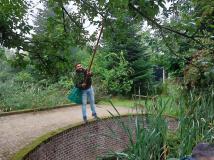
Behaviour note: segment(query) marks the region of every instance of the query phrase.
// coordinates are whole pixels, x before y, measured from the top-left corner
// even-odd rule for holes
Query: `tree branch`
[[[178,56],[171,47],[169,43],[168,43],[164,34],[163,35],[163,30],[160,30],[161,37],[162,37],[164,42],[166,46],[172,54],[179,58],[180,58],[186,61],[187,59],[183,57],[182,58],[179,54]]]
[[[65,22],[65,16],[63,8],[61,6],[62,10],[62,14],[63,22],[64,32],[67,33]]]
[[[102,13],[98,11],[97,12],[97,8],[91,5],[86,1],[84,1],[83,0],[82,5],[85,5],[92,9],[94,10],[92,11],[94,11],[101,16],[103,21],[104,21],[103,24],[106,23],[109,25],[112,31],[112,32],[116,32],[115,31],[113,27],[111,22],[106,20],[108,19],[106,18],[108,14],[107,10],[106,12],[107,12],[105,16],[103,13]]]
[[[195,38],[184,33],[182,33],[178,31],[173,29],[166,26],[164,26],[158,23],[153,19],[149,17],[142,12],[137,8],[134,6],[132,5],[134,4],[129,3],[129,7],[135,11],[143,17],[148,21],[150,22],[157,27],[157,28],[166,30],[177,34],[184,37],[192,40],[198,43],[200,43],[198,40],[194,39]]]
[[[44,67],[46,72],[50,75],[53,75],[52,71],[50,69],[45,61],[41,56],[39,52],[32,51],[25,48],[21,48],[21,49],[30,53],[36,53],[36,55],[40,62]]]
[[[81,29],[82,29],[82,26],[79,25],[67,11],[62,4],[62,8],[68,16],[71,21],[78,27]]]

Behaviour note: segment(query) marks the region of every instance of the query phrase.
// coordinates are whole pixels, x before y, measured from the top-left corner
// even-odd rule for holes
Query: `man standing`
[[[88,71],[89,70],[83,68],[81,63],[79,63],[75,65],[76,75],[74,77],[74,83],[77,88],[81,89],[82,93],[82,113],[84,122],[87,122],[87,113],[86,111],[87,97],[89,98],[91,110],[92,112],[92,116],[95,118],[97,118],[97,115],[95,109],[96,105],[95,107],[94,91],[92,85],[92,81],[91,76],[92,78],[92,73]]]

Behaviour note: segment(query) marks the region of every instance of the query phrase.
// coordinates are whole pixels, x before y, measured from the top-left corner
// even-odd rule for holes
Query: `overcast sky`
[[[39,9],[44,9],[44,7],[42,3],[41,4],[40,0],[30,0],[32,1],[31,5],[32,3],[31,7],[28,12],[28,21],[31,26],[35,26],[34,25],[33,21],[35,20],[37,13],[38,15]],[[91,25],[89,21],[86,21],[85,25],[84,23],[84,28],[89,31],[89,34],[91,34],[98,28],[95,26]],[[71,5],[73,4],[71,4],[67,7],[72,6],[73,9],[75,7]],[[30,32],[33,34],[33,31]]]
[[[44,9],[43,4],[39,1],[41,0],[31,0],[32,1],[31,5],[32,3],[31,7],[28,12],[28,19],[29,17],[28,21],[30,25],[34,26],[33,21],[35,20],[37,13],[38,15],[39,9]],[[89,21],[86,21],[85,25],[84,23],[84,28],[89,31],[90,36],[97,28],[97,26],[91,25]],[[143,26],[142,31],[148,30],[148,29],[152,27],[148,26],[146,21],[145,21]],[[71,3],[69,6],[66,6],[73,9],[74,12],[75,10],[74,5],[73,7]],[[171,3],[166,2],[166,7],[169,8],[170,4]],[[161,18],[161,17],[159,13],[158,17]],[[31,35],[32,34],[35,32],[31,31]],[[29,0],[27,0],[29,1],[31,1]],[[160,12],[162,12],[161,10]]]

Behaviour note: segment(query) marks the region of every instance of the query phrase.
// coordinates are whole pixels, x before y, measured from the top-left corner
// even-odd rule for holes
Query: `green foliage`
[[[189,154],[194,146],[198,143],[203,141],[204,142],[210,142],[208,143],[214,142],[213,136],[214,132],[214,126],[213,121],[214,117],[213,102],[214,104],[213,97],[213,90],[210,90],[211,94],[211,96],[209,92],[204,92],[204,91],[199,93],[197,92],[191,92],[186,95],[184,95],[186,100],[182,101],[180,101],[180,112],[179,119],[180,123],[179,132],[178,136],[180,140],[179,151],[179,156]]]
[[[33,78],[30,73],[29,73],[25,71],[20,71],[22,72],[18,72],[16,76],[15,81],[20,82],[32,82],[33,80]]]
[[[147,128],[146,130],[143,124],[142,119],[141,122],[138,118],[135,120],[136,130],[136,141],[133,145],[131,142],[131,144],[127,150],[127,153],[123,155],[123,154],[118,154],[118,157],[122,157],[124,156],[125,159],[141,160],[154,159],[160,159],[163,155],[163,150],[166,139],[166,132],[167,128],[166,123],[162,117],[152,117],[148,116],[146,119],[147,123],[148,123]]]
[[[138,24],[133,24],[136,22],[130,18],[128,15],[122,15],[125,17],[121,17],[122,20],[114,23],[113,30],[111,27],[107,28],[106,32],[104,34],[104,42],[105,46],[104,49],[108,52],[113,52],[117,53],[122,51],[124,54],[125,59],[129,62],[128,64],[132,69],[133,71],[131,75],[130,73],[129,79],[133,81],[132,89],[132,93],[134,92],[134,88],[138,88],[140,86],[142,90],[146,93],[149,91],[148,87],[151,82],[152,78],[152,66],[150,62],[150,56],[151,52],[149,52],[148,46],[145,44],[147,40],[146,34],[144,35],[139,34],[140,30],[140,25]],[[111,36],[108,35],[111,34]]]
[[[27,12],[27,11],[29,4],[27,1],[23,0],[18,0],[11,2],[13,1],[6,0],[2,0],[4,1],[0,1],[0,32],[2,36],[0,40],[0,43],[9,48],[15,47],[19,47],[23,45],[24,41],[23,36],[24,34],[29,33],[31,27],[26,23],[25,15]],[[19,30],[19,33],[16,31]]]
[[[71,89],[71,86],[73,86],[73,82],[72,79],[66,76],[62,77],[60,77],[60,79],[57,84],[59,85],[57,86],[67,89]]]
[[[212,36],[214,32],[213,29],[213,16],[214,10],[212,6],[214,6],[214,2],[211,0],[203,1],[197,0],[193,0],[193,4],[195,8],[194,19],[197,27],[200,28],[200,31],[205,33],[206,32],[211,33],[208,35]],[[209,38],[211,38],[210,36]]]
[[[176,56],[182,64],[178,69],[181,74],[179,75],[183,75],[183,70],[190,68],[195,68],[191,70],[198,70],[196,74],[193,73],[196,81],[199,81],[196,79],[204,79],[204,75],[207,71],[203,69],[200,70],[199,68],[205,68],[200,63],[206,59],[209,57],[210,60],[205,60],[206,62],[210,63],[213,58],[202,53],[198,59],[199,64],[192,61],[196,61],[195,56],[200,52],[213,53],[213,36],[212,38],[213,32],[212,27],[213,20],[212,16],[214,11],[212,5],[213,7],[213,2],[209,1],[202,1],[195,0],[191,1],[185,1],[182,3],[177,2],[174,7],[176,6],[177,10],[177,14],[176,14],[174,19],[169,23],[169,25],[180,30],[184,30],[186,34],[190,36],[192,40],[189,38],[179,37],[172,34],[165,34],[164,39],[167,44],[167,46],[174,56]],[[200,87],[204,85],[202,81],[202,83],[198,83],[196,87]],[[191,67],[193,63],[194,67]],[[213,68],[209,66],[208,68]]]
[[[129,80],[128,77],[131,72],[131,70],[128,66],[128,62],[124,59],[122,52],[120,55],[111,55],[118,63],[112,69],[107,71],[108,72],[104,72],[105,75],[105,79],[104,83],[108,83],[106,85],[109,91],[114,94],[126,94],[131,90],[132,80]]]
[[[44,9],[40,11],[35,22],[36,25],[35,30],[36,34],[33,35],[32,42],[32,46],[28,48],[30,60],[32,65],[43,75],[47,76],[53,79],[58,80],[60,76],[64,76],[70,72],[73,68],[74,64],[77,63],[78,57],[86,56],[80,53],[81,49],[79,47],[86,48],[86,39],[88,32],[83,29],[79,23],[79,17],[75,17],[73,21],[77,21],[80,26],[76,26],[75,24],[71,23],[68,15],[66,16],[62,5],[55,1],[48,1],[44,3]]]
[[[68,102],[66,94],[69,91],[66,89],[61,87],[61,84],[53,84],[46,87],[31,83],[18,83],[14,81],[8,81],[5,83],[1,83],[0,88],[1,93],[0,96],[1,97],[0,104],[0,110],[5,111],[10,111],[24,109],[40,108],[45,107],[51,107],[64,104]]]
[[[87,19],[92,24],[96,25],[101,21],[96,18],[101,16],[104,20],[104,44],[107,44],[107,50],[111,52],[119,53],[120,51],[124,52],[126,60],[128,60],[134,71],[134,76],[129,78],[137,85],[141,84],[145,91],[147,82],[151,80],[148,71],[151,67],[148,63],[144,63],[149,60],[148,55],[140,43],[140,39],[137,33],[141,29],[140,25],[146,20],[152,27],[158,31],[155,36],[160,36],[161,47],[156,47],[164,51],[166,56],[162,56],[167,62],[167,68],[176,73],[180,76],[187,58],[191,56],[194,50],[201,48],[207,48],[212,49],[213,44],[212,39],[213,32],[212,19],[213,9],[211,0],[202,2],[198,0],[175,2],[170,5],[169,10],[165,6],[165,0],[119,1],[114,0],[110,1],[71,1],[66,0],[58,1],[49,0],[44,2],[44,10],[40,10],[40,14],[37,17],[35,30],[35,34],[32,39],[26,38],[22,34],[28,33],[30,28],[25,22],[24,17],[28,7],[27,1],[16,1],[14,4],[9,1],[2,1],[1,9],[2,13],[1,24],[1,28],[3,35],[3,42],[5,46],[12,47],[16,47],[30,52],[30,58],[31,62],[40,73],[46,76],[59,78],[62,73],[68,73],[70,68],[74,62],[72,60],[73,54],[70,49],[77,47],[89,45],[85,42],[96,40],[93,33],[91,37],[83,26]],[[78,8],[74,11],[63,7],[71,2]],[[162,8],[164,11],[163,13],[166,17],[157,16]],[[18,65],[23,65],[20,53],[17,61],[19,61]],[[13,33],[18,29],[21,30],[20,34]],[[12,32],[4,32],[8,27]],[[29,43],[23,43],[24,37]],[[163,41],[168,44],[163,47]],[[146,64],[138,66],[134,63],[139,64]],[[146,71],[141,75],[142,70]],[[7,35],[5,40],[5,34],[13,34]],[[6,41],[10,37],[15,37]],[[173,50],[173,56],[170,55]],[[171,19],[167,19],[170,15]],[[166,48],[172,48],[167,50]]]
[[[127,149],[123,152],[113,152],[112,155],[120,159],[137,160],[146,160],[150,159],[154,160],[158,159],[162,159],[164,155],[164,148],[166,144],[167,124],[163,117],[162,116],[162,112],[160,112],[160,114],[151,115],[147,115],[139,116],[134,119],[134,127],[130,127],[129,124],[123,123],[125,122],[120,121],[120,119],[115,119],[115,123],[118,123],[126,134],[127,134],[129,140],[129,144],[127,145]],[[116,135],[112,129],[112,135],[115,135],[111,138],[117,138],[117,133]],[[131,121],[128,123],[133,123],[133,119],[131,116],[130,118]],[[134,133],[136,137],[136,140],[133,136]]]
[[[213,2],[210,0],[204,1],[194,0],[170,3],[169,8],[165,8],[165,0],[145,0],[135,1],[119,0],[103,1],[105,0],[93,1],[67,0],[57,1],[53,0],[43,1],[44,9],[40,9],[36,19],[34,29],[35,33],[32,38],[28,38],[24,35],[30,32],[31,27],[26,22],[26,14],[30,4],[26,1],[17,1],[13,2],[5,0],[0,2],[0,20],[1,44],[9,48],[17,46],[16,57],[9,61],[1,61],[1,68],[5,68],[0,73],[0,78],[2,82],[7,81],[14,72],[20,71],[15,80],[24,83],[35,80],[31,79],[36,77],[35,81],[39,81],[40,85],[45,86],[50,83],[54,83],[59,81],[60,85],[66,88],[71,84],[71,80],[66,77],[71,77],[71,72],[75,63],[80,62],[87,66],[92,52],[91,45],[96,39],[97,30],[90,36],[88,32],[83,26],[88,21],[99,28],[101,20],[96,17],[103,17],[104,32],[102,42],[103,58],[98,57],[97,65],[94,68],[95,75],[94,77],[97,90],[100,95],[113,94],[128,94],[132,93],[140,86],[142,94],[146,94],[155,87],[152,78],[152,64],[164,66],[171,75],[182,77],[184,69],[189,68],[186,77],[186,84],[193,84],[197,87],[210,87],[213,83],[213,6]],[[189,66],[190,62],[194,61],[194,55],[201,50],[206,50],[210,55],[204,54],[197,60]],[[145,22],[153,28],[150,30],[142,31],[142,25]],[[77,9],[74,10],[64,7],[71,2]],[[163,91],[166,86],[161,86],[159,89]],[[0,57],[5,59],[2,53],[0,50]],[[207,68],[201,61],[208,63]],[[13,68],[7,66],[6,63],[10,63]],[[20,53],[20,49],[28,52]],[[122,50],[124,59],[120,54]],[[159,13],[162,8],[163,12]],[[108,53],[115,53],[116,55]]]
[[[198,89],[203,88],[205,89],[213,87],[214,81],[214,57],[211,52],[208,51],[210,50],[200,50],[202,51],[198,51],[195,55],[193,55],[191,62],[186,67],[184,73],[184,82],[187,89],[200,88]]]
[[[5,60],[0,59],[0,111],[11,111],[15,110],[45,107],[50,107],[63,104],[68,103],[67,97],[66,95],[72,84],[72,80],[66,77],[62,77],[58,83],[53,83],[49,80],[45,79],[40,81],[34,78],[31,73],[26,70],[18,71],[10,67],[10,65],[5,58]]]
[[[94,65],[94,72],[96,76],[100,77],[100,79],[102,83],[101,85],[104,85],[108,92],[114,95],[117,94],[122,94],[124,95],[130,92],[133,81],[129,79],[129,76],[132,72],[131,68],[128,66],[128,62],[126,61],[122,52],[118,54],[113,53],[105,54],[107,53],[99,54]]]
[[[178,117],[178,127],[176,131],[170,131],[167,127],[167,122],[163,116],[163,112],[164,113],[169,100],[165,101],[161,98],[155,103],[150,104],[146,103],[144,110],[144,112],[149,113],[143,117],[138,116],[135,120],[135,127],[131,127],[120,121],[120,119],[116,119],[115,122],[120,124],[122,129],[127,135],[129,139],[129,143],[127,148],[128,149],[122,152],[116,152],[112,153],[113,156],[124,159],[134,160],[139,159],[139,160],[143,159],[148,160],[146,159],[158,160],[163,158],[164,152],[165,151],[169,152],[166,158],[172,158],[176,157],[179,158],[183,157],[187,155],[191,155],[192,150],[195,145],[201,142],[205,142],[212,143],[214,142],[213,133],[214,135],[214,107],[213,109],[214,101],[214,97],[213,90],[210,90],[210,92],[190,93],[178,97],[177,102],[179,112]],[[112,129],[112,135],[115,135],[111,138],[118,138]],[[136,139],[132,138],[134,133],[136,135]],[[169,99],[174,100],[176,99],[172,99],[173,93]],[[211,92],[211,95],[207,94]],[[175,107],[172,104],[171,107]]]
[[[1,59],[5,59],[6,58],[4,52],[4,50],[1,46],[0,48],[0,57]]]
[[[13,76],[13,72],[12,72],[13,70],[10,66],[6,59],[6,57],[3,49],[1,47],[0,50],[0,58],[1,56],[0,63],[0,82],[3,83],[8,80],[10,80]]]

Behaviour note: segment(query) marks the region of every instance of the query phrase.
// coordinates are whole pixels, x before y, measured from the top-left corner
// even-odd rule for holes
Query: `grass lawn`
[[[111,105],[110,100],[113,104],[113,105],[117,107],[117,106],[128,107],[134,107],[134,101],[132,99],[122,98],[117,97],[113,97],[113,98],[100,101],[98,104],[109,105]]]
[[[175,101],[172,97],[166,96],[159,96],[156,101],[156,102],[151,101],[153,100],[137,99],[137,100],[125,98],[118,97],[114,97],[110,99],[106,100],[102,100],[97,104],[110,105],[112,104],[108,101],[111,101],[115,107],[120,106],[125,107],[129,107],[131,108],[139,106],[144,106],[149,113],[152,113],[156,106],[157,111],[162,111],[163,109],[163,113],[168,115],[177,116],[179,112],[179,108],[177,104],[176,103],[176,99]]]

